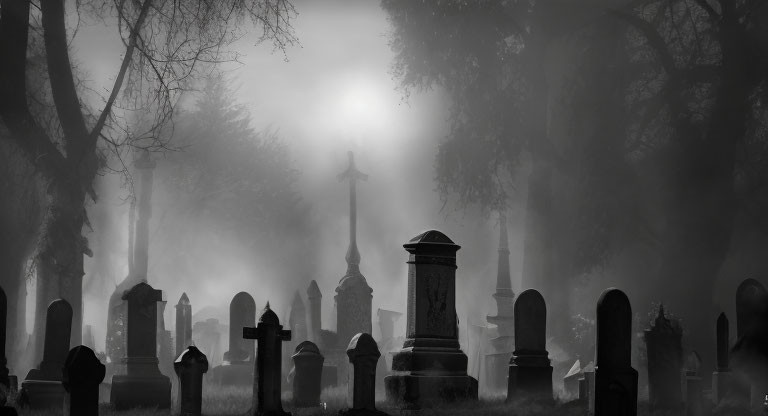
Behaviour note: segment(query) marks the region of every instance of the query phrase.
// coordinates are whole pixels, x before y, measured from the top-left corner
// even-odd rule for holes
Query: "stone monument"
[[[678,322],[666,317],[663,305],[660,305],[658,314],[651,328],[644,331],[644,338],[646,346],[649,388],[649,403],[652,410],[669,410],[676,411],[682,409],[683,403],[683,396],[681,390],[681,378],[683,366],[682,337],[682,329]]]
[[[311,341],[304,341],[297,345],[294,353],[291,357],[294,363],[295,373],[293,379],[293,404],[297,407],[316,407],[320,405],[321,384],[324,358],[321,354],[317,346]]]
[[[712,377],[712,398],[715,405],[719,404],[730,392],[733,381],[731,371],[729,365],[729,350],[730,346],[729,339],[729,322],[725,313],[721,313],[717,319],[716,330],[716,349],[717,365]]]
[[[183,293],[175,307],[176,311],[176,338],[175,342],[176,346],[176,357],[178,357],[185,351],[186,347],[192,344],[192,310],[189,298],[186,293]],[[174,369],[176,366],[175,361],[174,363]]]
[[[534,289],[527,289],[521,293],[515,302],[514,309],[515,350],[509,363],[509,371],[507,401],[523,397],[541,399],[548,401],[553,400],[552,379],[552,369],[546,348],[546,304],[541,294]]]
[[[203,375],[208,371],[208,364],[207,357],[198,349],[194,346],[190,346],[177,357],[174,363],[174,370],[178,377],[180,385],[180,416],[201,416],[201,411],[203,388]]]
[[[99,398],[99,387],[105,376],[105,367],[98,359],[92,349],[82,345],[69,350],[63,369],[63,386],[69,394],[69,416],[98,416]]]
[[[365,333],[359,333],[352,338],[346,352],[353,369],[350,373],[348,401],[349,408],[341,411],[340,414],[349,416],[386,415],[375,408],[375,396],[376,364],[381,356],[376,343],[370,335]]]
[[[220,383],[226,385],[249,385],[253,380],[253,361],[255,357],[255,346],[253,342],[242,338],[242,331],[244,327],[251,327],[255,325],[256,306],[253,297],[245,292],[239,292],[233,298],[230,304],[229,350],[225,352],[222,365],[214,369],[214,378]]]

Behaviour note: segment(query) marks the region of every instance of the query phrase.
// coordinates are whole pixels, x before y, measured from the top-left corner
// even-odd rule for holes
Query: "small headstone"
[[[162,292],[153,288],[145,282],[140,282],[122,296],[127,305],[126,342],[126,356],[123,360],[127,373],[113,376],[110,394],[110,402],[119,410],[136,407],[157,407],[163,409],[169,408],[171,403],[171,383],[169,378],[160,372],[157,351],[157,323],[158,303],[162,301]]]
[[[255,326],[256,316],[256,306],[253,297],[246,292],[239,292],[233,298],[230,304],[229,349],[224,355],[224,364],[214,369],[214,378],[222,385],[249,385],[254,380],[253,369],[255,354],[255,346],[253,342],[242,338],[242,328]]]
[[[699,416],[703,414],[703,402],[702,379],[699,375],[699,370],[701,366],[701,357],[694,351],[687,355],[685,366],[685,406],[686,416]]]
[[[637,383],[638,373],[631,365],[632,317],[631,305],[626,295],[618,289],[611,288],[604,291],[597,303],[596,324],[596,360],[594,398],[592,412],[593,416],[637,416]]]
[[[415,237],[403,246],[409,252],[406,338],[402,350],[393,356],[392,370],[398,373],[385,377],[385,384],[387,399],[413,408],[453,400],[476,400],[478,396],[478,381],[467,374],[467,356],[461,351],[458,340],[458,322],[455,306],[456,252],[460,247],[439,231],[430,230]]]
[[[37,369],[31,369],[22,385],[20,394],[24,398],[22,402],[34,409],[55,408],[62,409],[66,392],[61,384],[62,378],[62,370],[68,354],[70,341],[72,316],[72,308],[66,300],[58,299],[51,302],[47,309],[43,358]]]
[[[63,370],[63,386],[69,394],[69,416],[99,416],[99,386],[105,378],[105,367],[96,356],[92,349],[82,345],[72,348],[69,352]]]
[[[253,415],[268,415],[272,416],[291,415],[282,409],[281,396],[281,364],[282,342],[291,340],[291,331],[282,329],[276,314],[272,311],[268,302],[260,317],[256,327],[242,327],[243,339],[256,339],[258,344],[257,349],[256,368],[255,373],[257,377],[254,381],[256,410]]]
[[[594,362],[589,362],[581,371],[581,375],[579,378],[579,393],[578,397],[579,401],[589,409],[593,409],[595,380],[595,369]]]
[[[729,364],[729,350],[730,346],[729,341],[729,322],[725,313],[721,313],[717,319],[716,330],[716,346],[717,366],[712,378],[712,399],[714,404],[717,405],[726,397],[730,394],[733,382],[732,374]]]
[[[522,292],[516,299],[514,309],[515,333],[515,350],[510,361],[509,369],[507,401],[523,397],[549,400],[553,400],[552,377],[552,369],[546,348],[546,304],[541,294],[532,288]]]
[[[185,350],[186,346],[192,345],[192,310],[190,301],[186,293],[183,293],[175,307],[176,311],[176,338],[175,342],[176,346],[176,357],[179,357]],[[177,364],[174,361],[174,370]]]
[[[353,369],[350,373],[349,390],[348,400],[350,408],[341,411],[340,414],[345,415],[384,415],[386,414],[375,409],[375,395],[376,363],[381,356],[376,343],[372,337],[366,333],[359,333],[354,336],[350,342],[346,352]]]
[[[180,416],[201,416],[201,411],[203,383],[203,374],[207,372],[208,368],[207,356],[194,346],[190,346],[178,356],[174,363],[174,370],[178,377],[180,385]]]
[[[646,345],[649,389],[649,400],[651,409],[658,410],[677,410],[682,408],[683,402],[683,396],[681,390],[681,374],[683,366],[682,337],[682,329],[678,322],[665,316],[663,305],[661,305],[652,327],[644,332],[644,337]]]
[[[308,328],[308,332],[309,340],[320,345],[321,339],[320,340],[321,322],[321,309],[322,295],[315,280],[312,280],[307,290],[307,295],[309,306],[308,317],[309,315]]]
[[[291,358],[297,345],[302,342],[307,340],[306,308],[298,290],[294,294],[288,321],[288,325],[292,335],[292,340],[283,344],[283,358],[284,362],[282,368],[285,376],[285,372],[292,369],[292,365]],[[287,382],[291,383],[290,376],[284,377]]]
[[[315,407],[320,405],[320,396],[324,357],[320,353],[318,348],[312,341],[304,341],[297,346],[294,353],[291,357],[294,363],[295,373],[293,379],[293,404],[297,407]]]
[[[563,379],[564,389],[566,399],[571,399],[578,398],[579,392],[579,379],[582,377],[581,370],[580,360],[577,359],[564,377]]]

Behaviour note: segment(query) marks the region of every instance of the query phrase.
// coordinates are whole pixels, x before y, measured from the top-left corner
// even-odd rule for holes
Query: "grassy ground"
[[[506,404],[502,396],[483,398],[477,402],[454,403],[414,412],[405,412],[385,402],[376,403],[378,409],[391,415],[446,416],[467,416],[471,415],[506,416],[586,416],[585,407],[572,403],[558,403],[554,405],[544,405],[531,402],[521,402]],[[212,384],[205,384],[202,410],[204,416],[242,416],[248,414],[251,404],[251,396],[252,392],[250,387],[224,387]],[[304,409],[294,408],[291,404],[291,398],[289,393],[284,394],[284,409],[295,416],[338,415],[338,411],[347,407],[347,392],[345,388],[333,388],[324,390],[321,396],[322,406],[318,408]],[[101,416],[165,416],[179,414],[175,390],[173,404],[172,410],[144,409],[137,409],[126,411],[116,411],[105,401],[109,400],[108,391],[102,390],[101,395],[102,404],[100,410]],[[734,409],[724,409],[714,412],[707,411],[704,415],[721,416],[751,416],[763,414],[745,412]],[[43,416],[62,415],[61,411],[33,411],[22,409],[18,411],[20,416]],[[638,416],[645,416],[649,415],[646,405],[641,403],[638,410]],[[654,413],[653,416],[681,416],[674,413]]]

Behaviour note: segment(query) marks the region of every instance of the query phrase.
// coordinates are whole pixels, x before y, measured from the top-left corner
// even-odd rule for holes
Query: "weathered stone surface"
[[[207,372],[209,367],[207,357],[198,349],[194,346],[190,346],[178,356],[174,363],[174,370],[179,379],[180,387],[180,416],[201,416],[201,411],[203,388],[203,375]]]
[[[255,404],[254,415],[284,416],[291,415],[283,410],[281,400],[281,386],[282,342],[291,340],[291,331],[282,329],[276,314],[272,311],[268,302],[259,319],[258,324],[255,328],[243,327],[243,339],[256,339],[258,344],[257,351],[254,387],[254,395],[253,399]]]
[[[295,373],[293,379],[293,404],[297,407],[315,407],[320,405],[320,398],[324,357],[321,355],[317,345],[310,341],[303,341],[295,349],[294,353],[291,357],[294,363]]]
[[[386,415],[375,408],[375,395],[376,365],[380,356],[377,344],[368,333],[359,333],[352,338],[347,348],[346,353],[353,369],[350,373],[348,401],[349,408],[339,413],[345,415]]]
[[[230,363],[241,361],[251,361],[254,357],[254,350],[255,346],[253,342],[242,338],[242,328],[255,326],[256,316],[256,307],[255,302],[252,296],[246,292],[239,292],[233,298],[230,304],[229,346],[229,350],[224,355],[224,360]]]
[[[637,372],[631,365],[632,315],[630,302],[626,295],[618,289],[612,288],[604,291],[597,303],[596,340],[596,360],[594,398],[592,412],[596,416],[637,416]]]
[[[99,360],[91,349],[82,345],[69,350],[63,369],[63,386],[69,394],[69,414],[81,416],[98,416],[99,396],[99,386],[105,378],[105,367]]]
[[[515,347],[509,367],[509,371],[507,401],[523,397],[528,397],[547,400],[553,400],[552,379],[552,369],[546,348],[546,304],[541,294],[532,288],[522,292],[515,302],[514,314],[515,324]]]

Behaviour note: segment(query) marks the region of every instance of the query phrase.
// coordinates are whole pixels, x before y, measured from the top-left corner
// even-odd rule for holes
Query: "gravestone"
[[[169,408],[171,403],[171,383],[169,378],[160,372],[157,354],[157,324],[158,302],[162,302],[162,292],[153,288],[145,282],[141,282],[123,295],[123,299],[127,305],[126,316],[126,356],[123,360],[127,373],[113,376],[110,397],[110,402],[119,410],[136,407],[157,407],[163,409]]]
[[[408,266],[407,331],[403,349],[393,356],[392,371],[398,373],[385,377],[385,384],[387,399],[412,408],[448,401],[468,399],[477,399],[478,389],[477,380],[467,375],[467,357],[460,349],[458,339],[458,323],[455,306],[456,253],[460,247],[439,231],[430,230],[415,237],[403,246],[409,254]]]
[[[24,399],[20,400],[33,409],[57,408],[62,410],[66,392],[62,385],[62,370],[68,354],[70,341],[72,316],[72,308],[66,300],[58,299],[50,303],[47,309],[44,345],[43,359],[38,368],[30,370],[22,384],[20,395]]]
[[[571,399],[578,398],[579,394],[579,379],[582,377],[581,370],[580,360],[577,359],[569,370],[566,374],[563,379],[565,398],[570,400]]]
[[[292,336],[291,341],[287,342],[283,344],[283,358],[284,362],[282,368],[284,379],[287,382],[286,387],[291,383],[292,373],[285,377],[287,372],[293,368],[291,359],[297,345],[302,342],[307,340],[306,310],[298,290],[294,294],[288,319],[288,326]]]
[[[514,314],[515,294],[511,287],[507,225],[505,213],[503,209],[499,213],[499,225],[500,225],[497,266],[496,289],[493,295],[497,308],[497,314],[493,316],[487,316],[487,322],[496,326],[498,335],[490,339],[491,352],[485,356],[486,372],[486,388],[492,392],[501,392],[508,389],[507,381],[509,361],[515,348],[514,339]]]
[[[249,385],[253,380],[253,366],[255,354],[255,346],[253,342],[242,338],[242,327],[254,327],[256,318],[256,306],[253,297],[245,292],[239,292],[233,298],[230,304],[229,349],[224,355],[224,363],[214,370],[214,378],[223,385]]]
[[[254,395],[253,400],[256,405],[254,415],[267,415],[272,416],[291,415],[282,409],[281,396],[281,364],[282,342],[291,340],[291,330],[283,330],[275,313],[271,310],[268,302],[260,317],[256,327],[242,327],[243,339],[256,339],[258,344],[257,351],[254,387]]]
[[[579,392],[578,399],[582,404],[587,406],[587,409],[593,409],[594,407],[595,370],[594,362],[590,361],[581,371],[581,375],[579,378]]]
[[[207,357],[198,349],[194,346],[190,346],[177,357],[174,363],[174,370],[179,379],[180,387],[180,416],[201,416],[201,411],[203,388],[203,374],[208,371],[208,364]]]
[[[69,416],[99,416],[99,386],[104,379],[106,369],[89,347],[81,345],[73,348],[68,353],[63,369],[63,386],[69,394]]]
[[[713,403],[716,405],[729,395],[733,384],[733,377],[729,365],[729,350],[730,346],[729,339],[729,322],[727,317],[724,312],[718,316],[716,327],[716,350],[717,364],[716,371],[713,372],[712,381],[712,395]]]
[[[376,364],[381,356],[375,340],[368,333],[358,333],[351,339],[346,352],[353,369],[350,373],[348,401],[349,408],[341,411],[342,415],[384,415],[386,414],[375,409],[375,396]]]
[[[198,347],[208,358],[210,366],[215,367],[211,373],[215,372],[216,367],[222,363],[223,353],[227,348],[226,343],[222,336],[223,333],[228,334],[228,327],[220,324],[218,319],[213,318],[209,318],[204,321],[199,321],[194,323],[192,329],[192,338],[194,345]],[[215,378],[212,373],[213,379]]]
[[[592,412],[593,416],[637,416],[637,383],[638,373],[631,365],[632,319],[631,305],[626,295],[618,289],[610,288],[603,292],[597,304],[596,323],[596,359],[594,397]]]
[[[320,344],[321,319],[322,315],[321,307],[322,299],[322,295],[315,280],[312,280],[307,290],[307,295],[309,307],[308,314],[309,319],[308,322],[308,330],[309,340],[317,344]]]
[[[552,379],[552,369],[546,348],[546,304],[541,294],[534,289],[529,289],[522,292],[516,299],[514,308],[515,334],[515,349],[509,364],[509,370],[507,401],[525,397],[547,400],[553,400]]]
[[[402,339],[398,345],[394,336],[394,325],[403,313],[378,308],[377,313],[378,321],[381,337],[377,344],[382,355],[377,364],[376,374],[377,376],[376,384],[377,388],[384,392],[384,379],[389,373],[389,368],[391,368],[391,351],[397,350],[402,343]]]
[[[320,396],[324,357],[320,353],[318,347],[312,341],[304,341],[297,346],[294,353],[291,357],[294,363],[295,373],[293,379],[293,404],[297,407],[316,407],[320,405]]]
[[[694,350],[687,355],[685,366],[684,394],[685,402],[685,412],[686,416],[699,416],[703,414],[703,402],[702,379],[699,375],[699,370],[701,366],[701,358]]]
[[[652,410],[678,410],[682,408],[684,400],[681,390],[681,378],[683,366],[682,337],[682,329],[678,322],[666,317],[663,306],[661,304],[656,318],[650,329],[644,331],[644,339],[646,344],[649,391],[649,403]]]
[[[175,307],[176,311],[176,343],[175,354],[177,358],[185,351],[186,347],[192,344],[192,310],[189,298],[186,293],[183,293]],[[176,367],[176,360],[174,363],[174,370]]]

